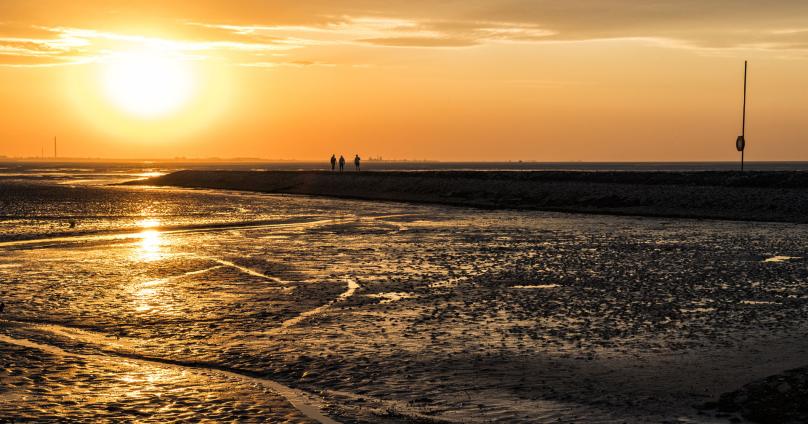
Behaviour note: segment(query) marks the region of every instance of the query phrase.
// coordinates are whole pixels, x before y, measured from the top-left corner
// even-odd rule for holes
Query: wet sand
[[[303,405],[291,403],[297,399],[269,382],[206,368],[197,368],[109,354],[68,352],[51,344],[41,344],[22,338],[0,335],[0,356],[10,361],[0,373],[4,386],[0,396],[0,417],[17,421],[90,421],[185,422],[202,418],[213,421],[270,422],[333,422],[322,416],[317,409],[310,411]]]
[[[808,223],[808,172],[792,171],[747,172],[743,173],[725,171],[669,172],[639,171],[503,171],[335,172],[301,171],[212,171],[188,170],[130,183],[151,185],[257,191],[268,193],[300,194],[360,199],[402,201],[491,208],[525,209],[600,214],[790,222]]]
[[[0,417],[40,420],[216,420],[312,422],[630,422],[726,422],[742,418],[743,409],[717,408],[722,396],[763,378],[806,365],[808,342],[807,229],[804,225],[576,215],[527,211],[491,211],[451,207],[187,190],[116,187],[108,195],[124,205],[119,219],[127,237],[81,233],[31,237],[11,232],[8,245],[0,245],[0,296],[7,304],[0,323]],[[103,189],[75,188],[64,200],[103,198]],[[144,227],[134,238],[128,223],[143,221],[137,210],[160,223]],[[189,223],[183,216],[205,208],[208,214]],[[222,215],[234,226],[221,226]]]

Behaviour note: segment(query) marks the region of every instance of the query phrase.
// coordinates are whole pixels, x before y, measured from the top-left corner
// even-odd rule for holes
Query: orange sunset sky
[[[397,1],[332,0],[291,2],[246,0],[106,1],[2,0],[0,4],[0,155],[20,157],[52,154],[52,136],[59,136],[59,156],[116,158],[253,157],[272,159],[323,159],[336,152],[394,159],[588,161],[702,161],[738,159],[733,143],[740,130],[743,60],[750,60],[747,160],[808,160],[808,1],[688,0],[529,0]]]

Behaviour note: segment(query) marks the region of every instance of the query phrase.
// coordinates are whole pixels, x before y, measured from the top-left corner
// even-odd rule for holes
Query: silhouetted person
[[[345,163],[346,162],[344,157],[341,155],[339,159],[339,166],[340,172],[343,172]]]
[[[332,156],[330,160],[332,172],[333,170],[334,172],[336,164],[337,160],[335,155],[333,153]]]
[[[359,170],[360,172],[360,166],[361,158],[356,153],[354,161],[357,173]]]

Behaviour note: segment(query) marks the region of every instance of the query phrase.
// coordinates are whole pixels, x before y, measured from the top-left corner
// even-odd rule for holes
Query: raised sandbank
[[[432,203],[487,208],[505,208],[587,213],[669,217],[791,222],[808,223],[808,172],[788,171],[742,173],[721,171],[676,172],[646,171],[589,172],[585,171],[443,171],[387,172],[267,171],[230,171],[188,170],[175,172],[159,177],[127,183],[132,184],[253,191],[267,193],[312,195],[359,199]]]

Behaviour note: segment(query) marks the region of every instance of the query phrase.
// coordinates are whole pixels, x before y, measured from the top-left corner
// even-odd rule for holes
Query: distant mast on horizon
[[[745,171],[744,170],[744,152],[746,143],[745,140],[745,131],[746,109],[747,87],[747,70],[748,68],[747,61],[744,61],[744,71],[743,94],[742,119],[742,127],[741,134],[736,140],[736,148],[741,154],[741,172]]]
[[[54,147],[54,159],[58,158],[57,157],[57,151],[56,136],[54,136],[54,141],[53,139]]]

